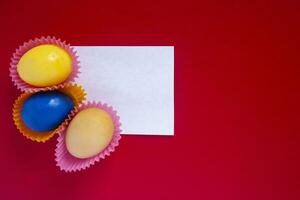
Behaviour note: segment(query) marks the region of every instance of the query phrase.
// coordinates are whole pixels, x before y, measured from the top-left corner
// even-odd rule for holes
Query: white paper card
[[[123,134],[148,135],[174,135],[174,46],[76,46],[75,49],[77,50],[81,64],[81,74],[76,81],[84,87],[87,93],[87,100],[92,100],[104,102],[114,107],[117,111],[121,119]]]

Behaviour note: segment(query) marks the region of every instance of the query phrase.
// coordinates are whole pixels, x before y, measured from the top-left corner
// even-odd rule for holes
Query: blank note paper
[[[79,46],[75,46],[81,62],[81,73],[76,81],[84,87],[87,93],[87,100],[101,101],[114,107],[117,111],[121,119],[123,134],[148,135],[174,135],[174,46]]]

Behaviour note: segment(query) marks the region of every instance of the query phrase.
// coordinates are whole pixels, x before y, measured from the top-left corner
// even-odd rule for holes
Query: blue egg
[[[46,92],[39,92],[29,97],[24,103],[21,112],[21,116],[23,121],[27,127],[34,131],[39,132],[44,132],[48,131],[53,130],[59,126],[65,119],[73,108],[74,107],[74,103],[71,97],[61,92],[57,91],[48,91]]]

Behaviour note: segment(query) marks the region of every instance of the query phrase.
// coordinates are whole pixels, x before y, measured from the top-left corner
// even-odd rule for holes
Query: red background
[[[264,0],[244,1],[190,1],[146,1],[138,0],[116,1],[34,1],[20,1],[0,0],[1,37],[0,60],[1,113],[0,146],[0,199],[173,199],[262,199],[300,199],[300,138],[299,129],[300,95],[299,64],[300,26],[299,1],[268,1]],[[79,173],[63,173],[55,166],[54,155],[55,139],[43,144],[31,142],[20,135],[12,123],[11,110],[13,102],[20,93],[12,84],[8,75],[9,60],[16,47],[29,39],[42,36],[51,35],[59,37],[75,45],[175,45],[175,137],[133,136],[124,136],[118,149],[108,158],[87,170]]]

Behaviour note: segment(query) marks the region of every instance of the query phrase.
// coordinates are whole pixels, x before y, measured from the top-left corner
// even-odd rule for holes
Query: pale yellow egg
[[[25,82],[31,85],[38,87],[44,87],[51,86],[59,84],[63,82],[68,78],[72,71],[72,60],[70,56],[67,51],[62,48],[55,45],[46,44],[44,45],[40,45],[33,48],[28,51],[22,56],[17,65],[17,71],[21,79]]]
[[[96,155],[102,151],[108,146],[112,139],[114,130],[114,126],[113,121],[110,115],[105,111],[101,109],[97,108],[88,108],[81,111],[73,118],[68,127],[66,133],[66,147],[70,154],[77,158],[81,158],[82,159],[92,157]]]

